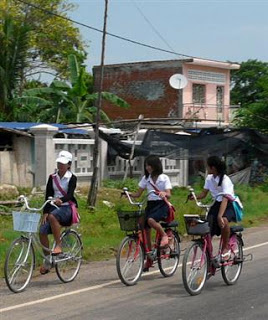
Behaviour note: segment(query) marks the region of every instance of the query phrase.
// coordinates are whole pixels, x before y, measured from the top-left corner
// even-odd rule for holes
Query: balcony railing
[[[227,105],[199,104],[195,104],[187,103],[183,105],[183,120],[191,122],[191,121],[200,122],[213,122],[229,124],[233,121],[235,111],[241,106],[237,105]]]

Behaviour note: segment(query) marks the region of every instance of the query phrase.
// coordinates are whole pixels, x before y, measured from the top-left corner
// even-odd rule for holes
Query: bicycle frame
[[[239,277],[242,269],[243,257],[243,242],[241,232],[244,228],[240,226],[231,226],[230,228],[229,247],[230,253],[226,261],[222,256],[222,248],[223,240],[222,235],[220,238],[218,252],[214,256],[213,249],[212,237],[203,220],[200,220],[199,216],[195,216],[189,218],[189,215],[184,215],[187,222],[187,230],[188,234],[200,237],[192,239],[192,244],[186,250],[183,262],[182,271],[184,287],[191,295],[196,295],[201,292],[207,278],[216,274],[217,269],[221,269],[222,276],[224,281],[227,285],[231,285],[235,284]],[[198,201],[192,187],[190,191],[193,198],[196,202],[197,206],[206,210],[206,221],[209,208],[214,204],[208,205],[204,205],[199,202]],[[201,227],[199,228],[195,228],[196,223]]]
[[[144,203],[150,193],[155,191],[153,190],[149,192],[142,202],[133,202],[126,188],[124,188],[122,194],[125,194],[131,204],[136,206],[140,209],[137,213],[138,222],[137,220],[134,224],[138,223],[138,227],[131,230],[126,228],[126,236],[121,243],[117,253],[116,264],[118,275],[122,282],[126,285],[130,286],[136,284],[141,276],[142,272],[148,271],[155,261],[158,263],[159,270],[164,277],[171,277],[175,272],[179,263],[180,249],[179,243],[180,241],[176,228],[178,224],[176,221],[168,223],[161,223],[163,228],[170,231],[169,235],[170,239],[170,243],[166,248],[162,248],[159,246],[161,238],[160,234],[156,229],[155,233],[155,237],[151,247],[149,247],[148,240],[149,240],[147,231],[144,226],[144,222],[139,219],[142,209]],[[122,230],[124,230],[124,225],[122,224]]]
[[[57,275],[62,282],[70,282],[76,277],[79,271],[82,257],[81,253],[83,246],[79,235],[73,228],[67,227],[65,229],[61,234],[61,238],[63,239],[63,243],[64,249],[62,254],[55,256],[51,254],[52,250],[54,249],[55,243],[53,244],[52,249],[50,249],[42,245],[35,229],[21,227],[23,228],[14,229],[22,232],[21,236],[14,240],[9,249],[6,257],[4,270],[6,283],[10,290],[16,293],[24,290],[28,285],[35,267],[36,259],[36,249],[40,254],[40,255],[51,267],[55,267]],[[41,211],[45,204],[54,201],[51,199],[47,200],[41,208],[30,208],[26,196],[20,196],[20,201],[23,201],[25,206],[29,211],[34,212]],[[44,251],[48,252],[50,254],[45,255]],[[68,271],[66,265],[70,267]]]

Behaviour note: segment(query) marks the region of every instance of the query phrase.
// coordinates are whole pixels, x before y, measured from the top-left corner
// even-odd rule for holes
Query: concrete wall
[[[104,71],[103,91],[109,91],[119,96],[131,105],[129,109],[124,109],[111,105],[103,100],[103,109],[111,119],[136,119],[141,113],[146,117],[152,117],[150,118],[179,116],[179,106],[181,97],[179,91],[170,87],[169,82],[169,78],[175,73],[182,73],[182,63],[178,60],[172,60],[168,61],[163,61],[145,62],[117,65],[105,66]],[[94,90],[98,92],[100,72],[99,67],[93,67],[94,83]]]
[[[0,184],[10,184],[23,187],[32,186],[34,177],[33,178],[32,157],[32,147],[33,139],[29,137],[12,134],[13,151],[0,151]]]
[[[78,185],[89,185],[93,172],[93,153],[94,139],[75,139],[53,138],[58,128],[48,125],[39,125],[31,128],[34,137],[19,136],[14,134],[13,151],[4,151],[0,152],[0,184],[10,184],[23,187],[45,187],[49,174],[53,173],[56,168],[56,159],[60,150],[67,150],[72,153],[73,157],[72,170],[78,178]],[[104,179],[123,179],[127,165],[127,160],[116,156],[116,162],[112,165],[107,166],[107,144],[104,140],[100,139],[99,177],[100,182]],[[173,186],[186,186],[188,182],[188,161],[162,158],[163,169],[165,173],[169,175]],[[133,171],[134,177],[139,178],[144,174],[143,157],[138,157],[133,160]],[[142,141],[136,141],[137,145]],[[127,141],[131,144],[133,142]]]

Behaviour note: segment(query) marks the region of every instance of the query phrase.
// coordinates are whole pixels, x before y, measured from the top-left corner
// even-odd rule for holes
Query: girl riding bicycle
[[[150,155],[145,160],[144,165],[144,169],[145,173],[139,183],[139,188],[137,192],[131,194],[131,197],[136,198],[140,197],[144,190],[147,189],[148,192],[152,190],[156,191],[156,193],[151,193],[148,198],[147,206],[145,210],[145,225],[147,238],[147,242],[149,250],[151,250],[151,228],[155,229],[161,236],[161,240],[160,247],[165,247],[168,243],[168,237],[164,230],[158,221],[164,221],[167,217],[169,212],[169,208],[164,199],[170,197],[172,188],[171,183],[169,177],[165,174],[163,172],[162,164],[158,156]],[[146,260],[144,271],[148,271],[152,265],[152,261],[149,259]]]
[[[211,236],[216,235],[222,235],[223,242],[222,245],[222,259],[228,260],[230,254],[230,250],[228,245],[230,233],[230,229],[229,222],[233,221],[236,222],[236,217],[234,209],[232,203],[228,198],[228,195],[232,200],[234,197],[234,186],[230,178],[225,174],[226,168],[225,164],[218,156],[212,156],[207,159],[208,175],[206,178],[204,188],[202,192],[198,196],[197,194],[197,199],[202,199],[206,197],[209,191],[210,191],[212,197],[217,199],[214,204],[210,209],[208,216],[208,220],[210,224]],[[220,193],[224,193],[227,197],[216,197]],[[190,197],[191,201],[193,198],[191,195]]]
[[[77,184],[77,177],[70,171],[72,160],[72,154],[67,151],[61,151],[56,161],[57,163],[57,169],[56,173],[49,176],[46,188],[46,194],[45,198],[46,200],[50,197],[55,197],[54,204],[58,206],[58,209],[48,203],[44,208],[43,216],[40,228],[40,242],[45,248],[49,248],[49,243],[48,234],[53,233],[56,245],[52,253],[54,256],[62,253],[60,236],[61,226],[70,226],[72,223],[72,209],[70,203],[70,201],[74,202],[77,207],[77,202],[74,196],[74,192]],[[50,268],[44,264],[40,269],[40,273],[45,274],[49,272]],[[49,255],[48,251],[44,249],[44,255]]]

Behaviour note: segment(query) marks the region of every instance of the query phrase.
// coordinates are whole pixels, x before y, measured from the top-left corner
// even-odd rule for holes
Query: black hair
[[[148,178],[149,176],[149,174],[147,170],[146,169],[146,164],[152,167],[152,171],[151,175],[152,177],[156,177],[163,173],[163,169],[161,161],[158,156],[153,155],[150,155],[145,159],[144,163],[144,167],[145,177]]]
[[[217,173],[220,177],[219,181],[218,186],[221,186],[223,179],[224,176],[226,172],[226,167],[225,162],[221,160],[218,156],[210,156],[207,160],[207,165],[210,167],[215,167],[215,168],[217,171]]]

